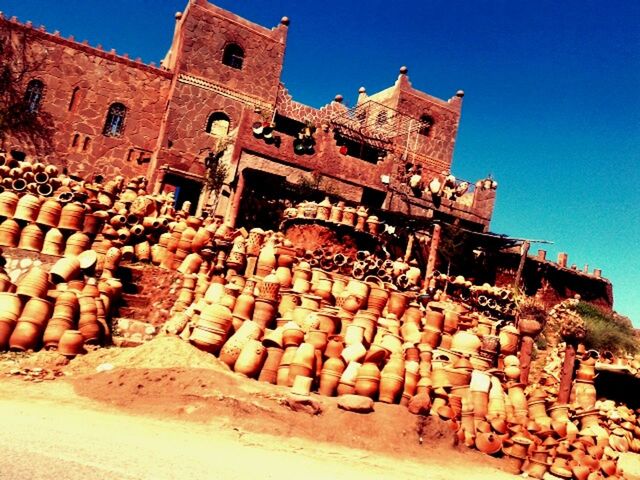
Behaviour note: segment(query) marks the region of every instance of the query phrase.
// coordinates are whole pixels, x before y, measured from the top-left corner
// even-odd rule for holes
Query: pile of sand
[[[95,373],[97,367],[103,364],[109,364],[116,368],[139,369],[176,368],[211,369],[228,372],[228,368],[214,356],[198,349],[177,337],[160,336],[135,348],[102,348],[77,357],[71,361],[65,369],[65,373],[76,374]]]

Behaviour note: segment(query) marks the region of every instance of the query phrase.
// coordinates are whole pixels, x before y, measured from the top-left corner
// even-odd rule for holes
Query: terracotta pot
[[[258,258],[256,266],[256,277],[264,277],[268,275],[276,268],[277,264],[275,253],[275,247],[270,243],[266,243],[261,249]]]
[[[257,323],[263,328],[268,328],[272,323],[275,318],[276,314],[276,305],[274,301],[258,298],[256,298],[254,306],[253,320]]]
[[[185,257],[180,265],[177,270],[184,275],[196,273],[198,272],[203,262],[202,257],[197,253],[190,253]],[[137,254],[135,255],[140,258]]]
[[[297,348],[289,369],[289,374],[288,385],[291,386],[294,380],[297,375],[307,376],[312,376],[315,371],[315,349],[313,345],[305,343],[303,343]]]
[[[443,329],[445,316],[442,312],[435,310],[427,310],[426,314],[425,323],[426,321],[426,326],[430,327],[434,330],[442,331]]]
[[[430,347],[436,349],[439,345],[441,340],[442,334],[439,330],[436,330],[430,327],[426,327],[422,334],[421,339],[421,344],[425,344],[430,346]]]
[[[368,309],[374,312],[379,316],[383,313],[382,312],[388,301],[390,296],[386,289],[381,287],[372,285],[370,289],[368,300]]]
[[[201,350],[211,353],[218,351],[226,339],[227,331],[219,328],[213,328],[207,327],[197,324],[189,337],[189,342]]]
[[[24,351],[32,349],[35,349],[40,339],[42,333],[42,329],[39,325],[26,321],[18,321],[15,326],[9,340],[9,349],[15,351]]]
[[[402,318],[408,304],[408,297],[404,293],[395,291],[390,294],[387,306],[387,312],[394,314],[398,318]]]
[[[25,304],[19,319],[19,321],[25,321],[30,322],[44,328],[51,315],[53,308],[51,303],[41,298],[31,297]]]
[[[26,194],[20,198],[17,204],[15,212],[13,216],[14,220],[22,220],[29,223],[36,221],[40,207],[40,200],[37,196],[30,194]]]
[[[480,350],[481,342],[477,335],[465,330],[461,330],[452,336],[451,350],[471,355],[475,354]]]
[[[504,355],[512,355],[517,353],[519,340],[519,334],[517,329],[510,325],[501,329],[499,333],[500,345],[500,353]]]
[[[52,228],[45,235],[41,252],[46,255],[59,256],[63,254],[65,242],[64,238],[61,232],[56,228]]]
[[[84,352],[84,338],[81,332],[77,330],[66,330],[61,336],[58,343],[58,352],[63,355],[72,357]]]
[[[52,281],[57,284],[60,283],[66,283],[78,277],[81,271],[79,258],[75,257],[65,257],[57,261],[52,267],[50,271]]]
[[[63,291],[56,298],[54,306],[53,318],[61,319],[71,323],[75,320],[79,311],[79,302],[76,293],[72,291]]]
[[[16,293],[21,296],[26,297],[30,297],[45,298],[49,287],[49,274],[44,270],[38,267],[33,267],[18,279]]]
[[[20,227],[18,223],[11,218],[7,218],[0,226],[0,246],[11,247],[17,247],[20,237]]]
[[[261,381],[273,384],[277,384],[277,374],[284,351],[281,347],[273,346],[269,347],[266,347],[267,353],[266,359],[260,373],[258,380]]]
[[[375,363],[365,363],[358,369],[358,374],[356,378],[355,385],[356,394],[373,398],[377,398],[380,383],[381,375],[380,371]]]
[[[9,341],[13,331],[17,322],[13,320],[0,319],[0,351],[6,351],[9,347]]]
[[[252,318],[254,310],[255,300],[254,296],[243,292],[238,296],[234,305],[233,315],[241,318],[247,320]]]
[[[22,302],[16,293],[2,292],[0,295],[0,321],[15,323],[18,319],[22,310]]]
[[[91,240],[89,236],[84,233],[77,231],[68,238],[66,242],[64,254],[65,257],[71,257],[79,255],[82,252],[91,248]]]
[[[9,190],[6,190],[0,193],[0,217],[12,218],[14,214],[19,200],[19,196],[15,193]]]
[[[476,447],[482,452],[486,454],[491,455],[498,453],[502,448],[502,441],[500,437],[492,433],[480,433],[476,435]]]
[[[81,203],[75,202],[69,202],[62,208],[58,225],[58,229],[76,232],[82,231],[83,227],[86,208]]]
[[[311,329],[305,336],[305,342],[313,345],[315,349],[323,353],[328,343],[328,334],[324,331]]]
[[[53,199],[50,199],[42,203],[36,220],[36,224],[48,227],[53,228],[57,227],[60,219],[62,207],[59,202]]]
[[[297,350],[297,346],[288,346],[285,350],[278,368],[277,375],[276,384],[280,386],[288,386],[289,380],[289,372],[291,364],[296,354]]]
[[[284,325],[283,330],[283,344],[285,347],[296,347],[302,343],[304,338],[304,332],[297,323],[291,321]]]
[[[388,372],[386,368],[382,370],[379,388],[379,401],[385,403],[397,403],[404,386],[404,375],[400,375]]]
[[[44,331],[43,338],[43,344],[45,348],[50,349],[57,348],[60,339],[64,332],[73,328],[73,323],[64,320],[53,318],[48,322]]]
[[[104,222],[104,218],[95,214],[86,214],[83,223],[83,227],[82,229],[83,233],[93,236],[97,235],[101,230],[103,226]]]
[[[236,362],[234,368],[236,372],[249,377],[254,377],[258,374],[266,356],[266,350],[260,341],[254,339],[250,339],[245,344]]]
[[[280,287],[280,283],[276,275],[271,273],[264,277],[258,288],[259,292],[259,298],[271,301],[272,302],[277,302],[279,294]]]
[[[110,247],[105,255],[103,267],[106,270],[114,271],[118,268],[122,255],[122,253],[120,249],[116,247]]]
[[[203,227],[200,227],[197,231],[191,243],[191,247],[193,251],[197,253],[201,251],[205,247],[209,244],[213,236],[213,234]]]

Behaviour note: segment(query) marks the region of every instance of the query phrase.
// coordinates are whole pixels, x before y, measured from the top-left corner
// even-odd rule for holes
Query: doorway
[[[195,215],[203,187],[203,183],[196,180],[191,179],[172,173],[170,174],[165,174],[162,185],[162,193],[168,193],[173,192],[174,196],[174,208],[177,210],[181,210],[185,202],[190,201],[191,205],[188,212],[192,215]]]

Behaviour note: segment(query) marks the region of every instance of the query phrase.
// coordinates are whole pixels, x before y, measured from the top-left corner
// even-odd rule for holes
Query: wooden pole
[[[405,251],[404,260],[406,263],[410,260],[413,248],[414,241],[415,237],[414,234],[410,234],[408,240],[407,246]]]
[[[514,281],[514,287],[517,288],[519,287],[522,274],[528,253],[530,246],[529,241],[524,241],[521,247],[520,256],[520,260],[519,264]]]
[[[429,254],[426,271],[425,278],[424,287],[427,288],[430,280],[433,274],[437,257],[437,253],[440,239],[441,231],[441,227],[439,224],[435,224],[433,228],[433,234],[431,240]]]

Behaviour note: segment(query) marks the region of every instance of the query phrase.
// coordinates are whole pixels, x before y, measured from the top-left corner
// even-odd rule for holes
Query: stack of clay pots
[[[66,355],[75,355],[82,352],[84,344],[102,344],[109,340],[109,321],[111,309],[119,295],[122,287],[119,281],[112,279],[103,279],[97,280],[90,275],[94,272],[97,258],[95,252],[89,250],[82,252],[77,256],[62,258],[55,263],[49,271],[41,267],[33,267],[20,277],[16,283],[4,282],[0,299],[0,350],[12,349],[17,351],[36,350],[40,348],[57,349]]]
[[[519,357],[520,333],[515,325],[499,323],[455,300],[432,301],[424,307],[412,296],[374,278],[367,282],[312,266],[302,258],[295,258],[293,249],[279,236],[256,230],[234,240],[226,270],[215,275],[203,270],[185,275],[186,293],[165,327],[165,333],[178,334],[197,347],[219,356],[231,369],[248,377],[290,388],[295,394],[308,395],[314,390],[326,397],[354,393],[382,402],[402,404],[449,421],[463,443],[491,455],[502,455],[515,469],[538,479],[547,474],[562,478],[597,478],[594,472],[615,478],[617,452],[636,451],[639,446],[636,415],[629,410],[626,423],[610,413],[620,425],[616,428],[598,408],[592,382],[592,359],[584,358],[579,369],[570,405],[556,403],[557,383],[522,385]]]
[[[367,232],[373,235],[377,235],[383,231],[383,223],[379,221],[378,217],[369,214],[367,208],[363,206],[353,207],[347,206],[342,201],[335,204],[331,203],[327,197],[320,203],[306,201],[284,211],[284,218],[290,218],[309,219],[333,223],[354,228],[355,231]]]
[[[0,189],[3,191],[28,192],[34,195],[45,197],[51,196],[53,193],[61,184],[57,167],[38,162],[33,163],[24,161],[17,161],[4,153],[0,153]]]

